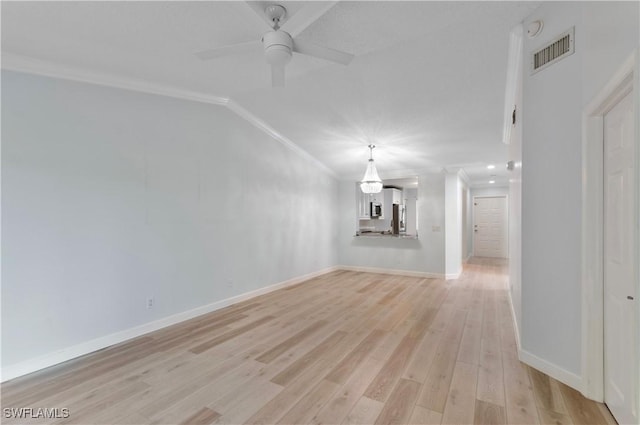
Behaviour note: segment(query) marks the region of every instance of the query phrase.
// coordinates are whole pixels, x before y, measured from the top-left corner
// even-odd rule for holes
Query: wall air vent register
[[[575,27],[572,27],[570,30],[564,33],[543,47],[533,52],[531,58],[531,73],[532,75],[544,69],[562,59],[573,54],[575,49],[574,42],[574,33]]]

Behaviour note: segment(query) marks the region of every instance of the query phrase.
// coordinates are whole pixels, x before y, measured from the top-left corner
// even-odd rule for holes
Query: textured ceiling
[[[377,144],[374,154],[381,178],[401,177],[426,169],[463,167],[478,187],[490,179],[485,165],[495,162],[497,184],[506,183],[506,146],[501,144],[509,31],[537,7],[537,2],[384,2],[378,1],[338,2],[300,34],[298,38],[357,55],[348,67],[296,54],[287,68],[286,88],[271,89],[269,71],[260,50],[203,62],[192,53],[205,49],[259,39],[265,28],[245,2],[127,2],[2,2],[2,50],[62,65],[163,84],[208,94],[230,97],[344,178],[360,178],[366,164],[369,143]],[[304,2],[282,2],[291,17],[311,6]]]

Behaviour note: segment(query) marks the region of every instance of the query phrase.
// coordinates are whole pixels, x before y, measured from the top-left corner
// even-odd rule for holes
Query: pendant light
[[[360,185],[362,192],[367,194],[374,193],[379,193],[382,189],[382,182],[377,172],[372,155],[372,151],[375,145],[370,144],[368,146],[370,150],[370,158],[367,166],[366,171]]]

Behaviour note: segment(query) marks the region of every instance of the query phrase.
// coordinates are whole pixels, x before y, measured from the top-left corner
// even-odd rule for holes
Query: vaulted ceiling
[[[2,53],[25,56],[73,68],[91,71],[230,98],[344,178],[359,179],[364,171],[370,142],[377,145],[374,155],[382,179],[410,175],[426,169],[463,167],[476,187],[485,185],[494,173],[498,184],[507,182],[506,147],[502,142],[502,132],[509,32],[539,5],[535,2],[424,2],[342,1],[326,5],[328,10],[304,29],[297,38],[354,54],[355,58],[347,67],[296,53],[286,69],[286,88],[271,88],[269,69],[260,49],[207,61],[195,57],[195,51],[259,39],[264,31],[254,10],[274,2],[253,2],[253,9],[244,2],[186,1],[160,2],[2,2]],[[283,1],[290,19],[319,4]],[[496,170],[487,171],[487,164],[497,164]]]

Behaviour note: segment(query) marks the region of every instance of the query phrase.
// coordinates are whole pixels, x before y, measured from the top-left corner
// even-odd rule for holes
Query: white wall
[[[8,72],[2,72],[2,364],[3,368],[178,313],[336,265],[337,227],[337,180],[223,107],[79,83]],[[145,307],[147,296],[155,297],[155,308]]]
[[[465,246],[463,246],[466,258],[467,259],[473,255],[473,239],[474,235],[473,226],[473,199],[471,193],[472,189],[469,187],[467,187],[466,216],[466,222],[462,224],[466,227],[466,237]]]
[[[339,183],[338,260],[340,265],[352,267],[398,270],[427,274],[445,275],[444,234],[444,174],[440,173],[419,175],[418,184],[418,229],[419,239],[413,240],[390,238],[355,237],[356,225],[354,218],[356,214],[356,205],[354,197],[354,181],[343,181]],[[434,226],[440,229],[434,231]]]
[[[404,188],[403,191],[403,196],[405,200],[408,199],[417,199],[418,193],[417,189],[415,188]]]
[[[579,3],[543,4],[529,19],[544,19],[544,32],[533,40],[525,39],[524,51],[523,108],[522,231],[522,324],[521,345],[524,350],[576,375],[580,373],[580,284],[579,280],[580,248],[580,160],[581,92],[582,78],[581,61],[583,41]],[[529,75],[529,52],[575,25],[576,53],[533,76]]]
[[[584,53],[582,57],[583,67],[583,81],[582,94],[583,104],[587,105],[624,61],[640,43],[640,5],[636,2],[620,2],[601,1],[597,2],[583,2],[582,23],[584,27]]]
[[[463,180],[461,190],[461,215],[462,213],[461,222],[461,259],[464,264],[470,256],[470,250],[471,246],[470,241],[471,226],[470,215],[471,210],[470,205],[470,193],[468,185]]]
[[[491,186],[493,187],[475,188],[471,188],[471,194],[472,198],[475,196],[482,197],[482,196],[486,197],[497,196],[504,196],[509,195],[509,187],[505,186],[496,186],[498,187]]]
[[[581,356],[581,282],[580,277],[581,245],[581,181],[582,163],[581,140],[582,108],[639,44],[638,2],[547,2],[525,20],[525,29],[529,22],[541,18],[544,22],[544,30],[535,40],[525,37],[524,52],[522,168],[522,325],[521,342],[524,355],[553,376],[575,386],[580,386]],[[575,53],[533,76],[529,74],[529,55],[534,50],[575,25]]]
[[[418,192],[417,188],[405,188],[403,192],[404,201],[405,205],[405,233],[410,235],[419,233],[418,212],[417,202],[418,196]]]
[[[458,171],[451,171],[446,173],[445,180],[445,259],[446,275],[453,278],[457,277],[462,270],[462,183]]]

